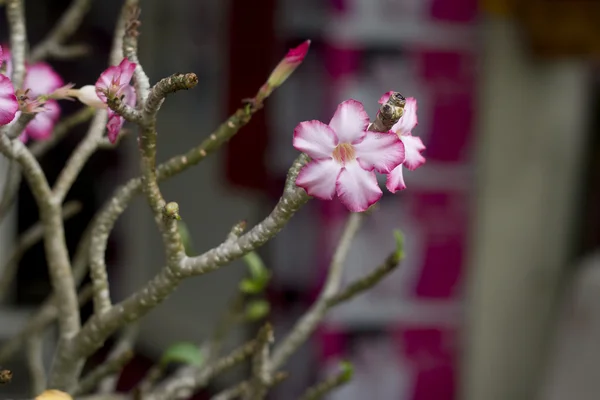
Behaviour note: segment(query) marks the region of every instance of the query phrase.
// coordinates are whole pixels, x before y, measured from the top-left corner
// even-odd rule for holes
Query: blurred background
[[[306,61],[247,126],[215,156],[164,184],[165,197],[178,200],[197,253],[220,243],[232,225],[243,219],[255,224],[269,212],[280,195],[285,174],[296,154],[290,142],[297,122],[312,119],[328,121],[338,103],[350,97],[361,101],[373,117],[380,95],[392,89],[418,99],[419,126],[412,133],[424,139],[426,165],[405,175],[408,189],[394,196],[385,193],[378,212],[369,218],[354,242],[344,279],[351,280],[379,264],[394,246],[392,230],[400,228],[406,236],[406,258],[403,265],[374,290],[332,311],[313,338],[288,364],[291,376],[272,393],[271,399],[294,399],[308,386],[332,372],[341,360],[351,360],[355,369],[355,379],[328,399],[427,400],[589,400],[600,397],[600,139],[600,87],[597,58],[600,52],[600,2],[591,0],[259,0],[173,0],[142,3],[140,58],[153,82],[175,72],[194,72],[200,77],[197,89],[170,97],[162,108],[159,121],[159,157],[162,161],[199,143],[248,97],[253,96],[286,50],[309,38],[313,41]],[[337,202],[312,201],[294,217],[282,233],[259,252],[274,274],[268,294],[276,337],[281,337],[316,296],[347,213]],[[202,341],[234,295],[246,268],[239,262],[211,274],[185,282],[177,292],[142,321],[137,357],[128,365],[119,383],[121,389],[130,388],[173,341]],[[122,217],[110,239],[107,256],[114,300],[122,299],[152,277],[162,265],[161,243],[145,201],[139,197]],[[73,251],[88,221],[119,184],[138,174],[138,156],[133,135],[125,139],[116,151],[101,151],[93,157],[67,198],[83,202],[83,211],[66,223],[69,244]],[[65,79],[79,86],[93,83],[106,64],[119,1],[96,1],[73,41],[90,43],[95,51],[81,60],[51,62]],[[50,293],[42,244],[33,247],[21,260],[17,281],[0,310],[0,341],[18,332],[31,310]],[[7,260],[17,236],[39,219],[29,189],[22,183],[17,206],[0,227],[0,266]],[[69,4],[68,0],[27,0],[28,33],[33,42],[40,40]],[[85,131],[80,127],[43,158],[43,166],[53,181]],[[26,383],[16,358],[3,366],[15,370],[15,384],[0,388],[0,399],[18,393]],[[218,380],[196,399],[204,399],[232,381],[235,376]],[[257,326],[249,325],[235,333],[232,344],[252,335]],[[63,101],[63,113],[73,113],[80,105]],[[6,160],[0,158],[0,171],[6,171]]]

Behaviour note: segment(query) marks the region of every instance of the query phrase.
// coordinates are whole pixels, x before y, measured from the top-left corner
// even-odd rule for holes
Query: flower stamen
[[[338,145],[333,151],[332,156],[334,160],[341,164],[345,164],[347,162],[354,161],[356,158],[356,153],[354,147],[349,143],[342,143]]]

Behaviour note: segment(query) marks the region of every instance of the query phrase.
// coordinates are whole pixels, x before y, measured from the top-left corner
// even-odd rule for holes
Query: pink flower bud
[[[283,84],[285,81],[303,61],[308,51],[311,42],[310,40],[306,40],[298,46],[289,50],[285,57],[280,62],[271,74],[267,82],[267,84],[271,90]]]
[[[98,109],[103,109],[107,108],[106,103],[101,100],[96,91],[96,87],[93,85],[86,85],[78,89],[73,89],[69,91],[69,95],[75,97],[82,103],[88,106]]]

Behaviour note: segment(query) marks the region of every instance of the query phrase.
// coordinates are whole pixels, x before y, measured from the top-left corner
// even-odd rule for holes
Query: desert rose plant
[[[270,214],[252,228],[241,222],[223,234],[223,243],[198,255],[188,255],[185,246],[186,231],[180,217],[177,199],[164,199],[159,183],[201,162],[240,131],[263,106],[264,102],[302,63],[311,45],[308,40],[288,52],[253,98],[241,101],[240,108],[194,148],[157,166],[157,114],[169,95],[196,87],[198,79],[194,73],[174,74],[152,84],[137,56],[137,43],[141,33],[139,0],[125,0],[117,22],[110,59],[95,83],[76,87],[55,72],[47,60],[81,53],[81,47],[67,44],[69,37],[79,26],[91,0],[75,0],[43,41],[31,47],[27,41],[23,0],[4,1],[11,39],[2,49],[0,83],[0,151],[10,162],[7,182],[1,192],[0,219],[14,202],[21,177],[27,182],[39,209],[40,222],[24,234],[0,275],[0,297],[10,287],[19,258],[36,240],[43,240],[53,292],[27,323],[20,334],[0,346],[0,382],[10,383],[10,359],[25,351],[31,374],[31,396],[40,399],[186,399],[235,366],[248,363],[250,372],[246,379],[213,397],[217,399],[264,399],[271,388],[286,378],[286,361],[309,338],[330,309],[370,289],[397,267],[403,257],[402,236],[396,231],[397,247],[365,276],[342,288],[341,282],[346,256],[357,231],[382,195],[376,174],[387,175],[387,189],[393,193],[404,189],[403,168],[413,170],[424,163],[422,141],[411,133],[417,122],[417,101],[392,91],[382,95],[378,113],[371,121],[361,102],[350,98],[339,105],[328,123],[315,120],[300,122],[288,138],[300,154],[290,167],[280,199]],[[290,330],[277,338],[265,317],[268,303],[261,297],[271,275],[254,250],[271,240],[312,197],[324,201],[338,199],[350,212],[319,297]],[[210,273],[242,257],[249,267],[249,276],[240,283],[239,294],[213,335],[199,344],[179,343],[168,349],[137,387],[129,393],[116,393],[115,382],[120,371],[133,355],[136,322],[164,300],[187,278]],[[152,212],[167,255],[159,272],[140,289],[117,303],[112,303],[105,256],[108,238],[117,220],[137,194],[143,194]],[[127,121],[139,144],[140,176],[122,184],[92,219],[71,258],[65,242],[64,221],[78,211],[78,205],[63,201],[90,156],[99,149],[117,147]],[[52,186],[37,160],[74,126],[89,122],[88,131],[75,149]],[[351,364],[341,364],[339,373],[307,389],[302,399],[319,399],[351,378]],[[236,325],[249,320],[261,322],[261,327],[251,340],[228,352],[223,350],[223,341]],[[57,323],[58,336],[51,368],[46,372],[41,361],[41,333]],[[101,365],[85,364],[112,337],[115,343]],[[74,100],[81,102],[81,110],[61,120],[61,101]],[[89,300],[93,300],[93,315],[82,322],[79,308]],[[174,363],[178,366],[172,374],[167,366]],[[88,274],[92,284],[81,286]]]

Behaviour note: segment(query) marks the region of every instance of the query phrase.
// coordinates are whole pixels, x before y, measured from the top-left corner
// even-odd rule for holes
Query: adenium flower
[[[50,65],[44,62],[40,62],[26,66],[26,73],[23,86],[27,90],[27,99],[25,99],[24,111],[35,108],[36,114],[32,121],[30,121],[20,138],[25,143],[28,139],[43,140],[49,138],[53,130],[54,126],[60,117],[60,108],[56,100],[48,99],[39,107],[30,107],[29,103],[33,102],[37,105],[36,97],[47,95],[64,85],[64,81]],[[6,70],[9,77],[12,72],[12,63],[9,51],[5,51],[3,59],[6,61]],[[15,121],[20,116],[20,112],[17,112],[11,121]]]
[[[14,119],[19,107],[13,84],[8,76],[0,74],[0,125],[7,125]],[[0,65],[3,58],[2,49],[0,46]]]
[[[55,100],[46,100],[44,103],[37,107],[38,111],[33,119],[29,123],[24,131],[19,138],[22,142],[27,143],[29,139],[38,140],[44,140],[49,138],[53,130],[54,126],[60,118],[60,108],[58,104]],[[15,116],[13,123],[17,120],[21,114],[21,111],[18,111]]]
[[[122,98],[123,102],[129,106],[133,107],[136,103],[136,97],[134,89],[130,84],[136,64],[124,58],[118,66],[111,66],[102,73],[94,86],[90,85],[84,86],[77,90],[71,90],[71,93],[83,103],[89,106],[99,109],[107,108],[107,102],[108,98]],[[124,118],[114,111],[109,108],[107,125],[108,137],[111,143],[115,143],[118,135],[124,123]]]
[[[300,172],[296,181],[297,186],[304,188],[309,195],[325,200],[331,200],[337,194],[341,201],[351,212],[363,212],[382,197],[382,192],[377,183],[375,171],[385,174],[390,172],[404,161],[405,157],[404,145],[397,135],[390,133],[379,133],[367,131],[370,120],[362,104],[355,100],[350,99],[340,104],[328,125],[316,120],[302,122],[295,128],[293,143],[294,147],[310,156],[312,160]]]
[[[388,174],[387,179],[386,186],[390,192],[395,193],[396,191],[405,189],[406,187],[403,177],[403,166],[412,171],[424,164],[426,160],[421,154],[426,148],[419,137],[412,136],[412,130],[418,124],[417,115],[417,100],[411,97],[406,99],[403,115],[397,123],[392,127],[392,131],[396,133],[403,143],[405,150],[405,160]],[[387,92],[379,101],[380,104],[385,103],[388,99],[391,92]]]

